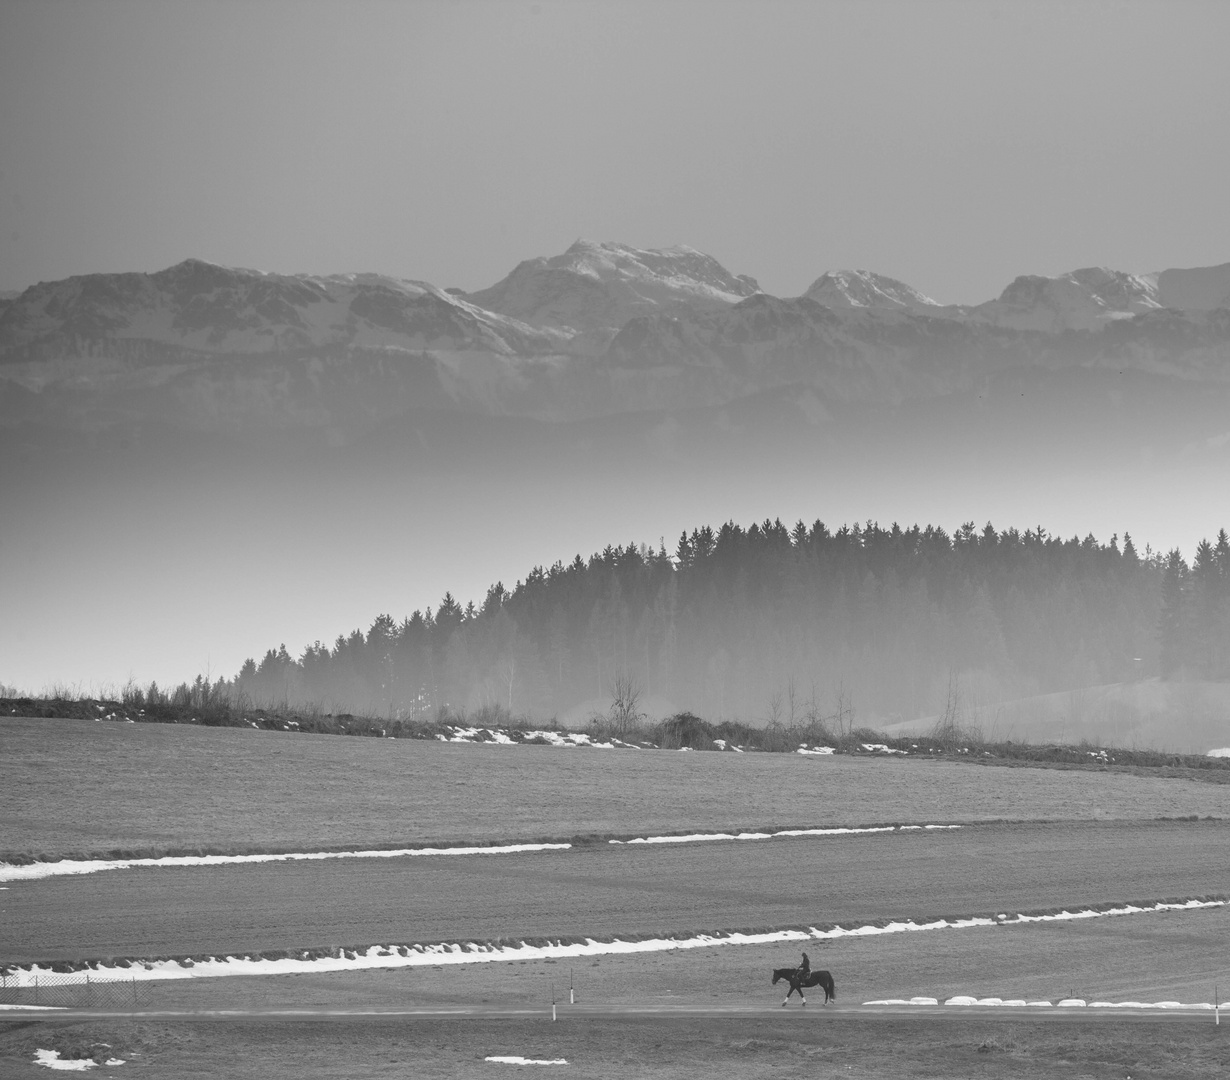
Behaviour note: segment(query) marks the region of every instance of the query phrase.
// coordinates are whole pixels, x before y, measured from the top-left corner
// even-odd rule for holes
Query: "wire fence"
[[[0,972],[0,1003],[11,1005],[126,1010],[148,1004],[150,996],[148,986],[133,978],[123,979],[93,979],[87,971],[83,979],[81,972],[66,973],[40,972],[31,979],[27,977],[19,981],[15,975]]]

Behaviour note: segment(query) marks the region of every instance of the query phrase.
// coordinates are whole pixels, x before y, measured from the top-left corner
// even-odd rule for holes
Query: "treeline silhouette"
[[[584,705],[603,708],[617,685],[637,688],[641,704],[659,702],[718,720],[780,721],[854,704],[863,723],[940,713],[955,676],[966,694],[986,702],[1157,675],[1230,679],[1230,543],[1225,530],[1200,543],[1190,567],[1178,551],[1138,553],[1132,539],[1058,538],[1041,529],[978,529],[969,521],[951,534],[937,527],[794,525],[768,520],[760,524],[697,528],[681,536],[673,553],[633,543],[531,572],[510,591],[497,582],[480,605],[462,605],[448,592],[435,610],[417,611],[399,623],[386,614],[328,646],[317,641],[295,658],[283,647],[247,661],[234,679],[216,688],[260,705],[310,704],[370,715],[415,719],[494,707],[519,716],[552,717]]]

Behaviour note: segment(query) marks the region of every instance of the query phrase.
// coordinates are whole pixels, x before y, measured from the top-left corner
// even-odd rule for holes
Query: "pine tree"
[[[1166,556],[1161,589],[1161,610],[1159,628],[1161,659],[1161,672],[1164,677],[1171,677],[1183,666],[1187,659],[1185,645],[1185,595],[1188,573],[1188,568],[1177,547]]]

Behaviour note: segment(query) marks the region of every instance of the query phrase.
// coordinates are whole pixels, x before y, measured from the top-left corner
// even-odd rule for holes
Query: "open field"
[[[798,825],[1018,821],[945,831],[654,846],[588,845],[561,852],[129,870],[11,883],[0,895],[0,960],[117,955],[181,955],[328,945],[799,926],[1066,907],[1230,892],[1230,786],[1112,771],[1003,768],[920,760],[550,749],[336,738],[196,727],[1,720],[0,753],[8,765],[0,822],[8,854],[177,850],[301,850]],[[339,1019],[331,1021],[28,1021],[0,1015],[0,1076],[47,1075],[32,1063],[35,1048],[71,1050],[106,1041],[130,1065],[93,1070],[95,1076],[240,1078],[497,1076],[511,1068],[483,1061],[491,1053],[567,1059],[569,1076],[958,1078],[1209,1077],[1230,1070],[1230,1024],[1157,1014],[1135,1019],[1106,1013],[1039,1017],[939,1009],[923,1018],[849,1009],[859,1001],[920,996],[1204,1002],[1230,983],[1230,911],[1219,909],[841,939],[809,946],[813,964],[835,972],[838,1006],[778,1009],[784,988],[769,986],[769,970],[798,962],[795,944],[728,946],[569,961],[527,960],[375,971],[145,983],[142,1000],[167,1009],[386,1008],[464,1004],[548,1010],[552,985],[565,1002],[571,976],[583,1008],[662,1008],[662,1017],[568,1016],[550,1020]]]
[[[1066,1022],[967,1015],[903,1017],[868,1017],[780,1011],[763,1017],[658,1018],[464,1021],[387,1019],[152,1023],[105,1021],[59,1025],[38,1024],[15,1030],[0,1023],[0,1068],[6,1078],[36,1080],[48,1072],[31,1064],[36,1048],[71,1050],[105,1042],[129,1064],[92,1071],[101,1080],[130,1076],[159,1080],[226,1077],[230,1080],[392,1080],[540,1075],[583,1078],[650,1077],[672,1080],[741,1080],[764,1077],[842,1077],[857,1080],[1135,1080],[1206,1080],[1230,1071],[1230,1033],[1207,1020],[1158,1022],[1111,1017]],[[491,1055],[517,1055],[542,1060],[565,1059],[567,1066],[526,1069],[484,1061]]]
[[[1208,1078],[1230,1070],[1230,1025],[1157,1014],[1127,1018],[1100,1011],[1046,1010],[1045,1017],[941,1008],[913,1018],[850,1009],[853,1002],[889,997],[972,995],[1054,1000],[1073,992],[1089,1000],[1208,1001],[1213,981],[1230,976],[1230,911],[1211,911],[843,940],[811,950],[815,963],[835,971],[839,1004],[779,1009],[780,987],[769,986],[769,970],[796,959],[792,946],[754,946],[604,958],[575,964],[531,962],[325,975],[201,980],[149,986],[161,1009],[383,1009],[465,1005],[540,1009],[541,1019],[497,1020],[318,1019],[307,1021],[174,1022],[0,1023],[0,1076],[46,1075],[30,1064],[35,1048],[65,1050],[106,1041],[141,1077],[340,1078],[499,1076],[501,1069],[482,1060],[497,1053],[569,1060],[563,1075],[700,1077],[809,1076],[977,1078]],[[563,1003],[572,978],[582,1010],[629,1007],[663,1010],[663,1016],[604,1019],[562,1011],[556,1025],[546,1020],[552,987]],[[712,1009],[710,1017],[679,1015],[686,1009]],[[93,1074],[124,1077],[128,1067]]]
[[[811,758],[782,754],[730,754],[477,745],[300,735],[228,728],[0,718],[0,757],[7,767],[0,813],[0,857],[182,850],[314,850],[440,842],[465,842],[797,825],[1006,820],[1138,820],[1159,817],[1230,816],[1230,785],[1108,771],[978,767],[975,763],[846,757]]]
[[[692,845],[598,846],[556,852],[108,871],[88,876],[17,882],[0,896],[0,956],[17,961],[161,955],[207,955],[316,947],[560,936],[679,936],[726,929],[855,925],[881,919],[928,919],[1207,895],[1226,891],[1230,822],[1207,821],[974,826],[961,829],[749,842],[719,841]]]
[[[849,937],[807,946],[814,965],[834,972],[840,1007],[889,998],[973,996],[1056,1001],[1070,996],[1089,1000],[1203,1003],[1212,1000],[1215,985],[1230,985],[1230,910],[1215,909],[870,937]],[[797,962],[799,947],[789,942],[559,960],[534,960],[265,977],[252,976],[161,981],[140,985],[140,1007],[172,1010],[398,1008],[482,1005],[506,1009],[549,1008],[552,984],[561,1001],[567,1003],[569,980],[575,983],[578,1005],[587,1008],[777,1008],[785,987],[769,985],[770,970]],[[809,996],[809,1010],[824,1000]]]

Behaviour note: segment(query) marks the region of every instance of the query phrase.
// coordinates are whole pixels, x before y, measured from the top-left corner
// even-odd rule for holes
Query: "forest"
[[[953,677],[984,702],[1150,677],[1230,678],[1230,541],[1225,530],[1199,544],[1190,567],[1178,550],[1138,552],[1129,534],[1100,544],[1092,535],[1061,540],[1040,527],[1021,531],[966,523],[951,534],[938,527],[794,525],[769,520],[746,528],[731,522],[682,534],[673,553],[633,543],[532,571],[511,589],[496,582],[479,607],[445,594],[439,605],[398,621],[386,614],[328,645],[317,640],[294,658],[283,645],[247,662],[220,690],[258,705],[306,706],[400,719],[420,719],[496,706],[512,715],[548,719],[587,705],[601,709],[618,686],[635,686],[642,702],[752,724],[793,718],[797,709],[853,702],[862,721],[888,722],[940,712]]]

